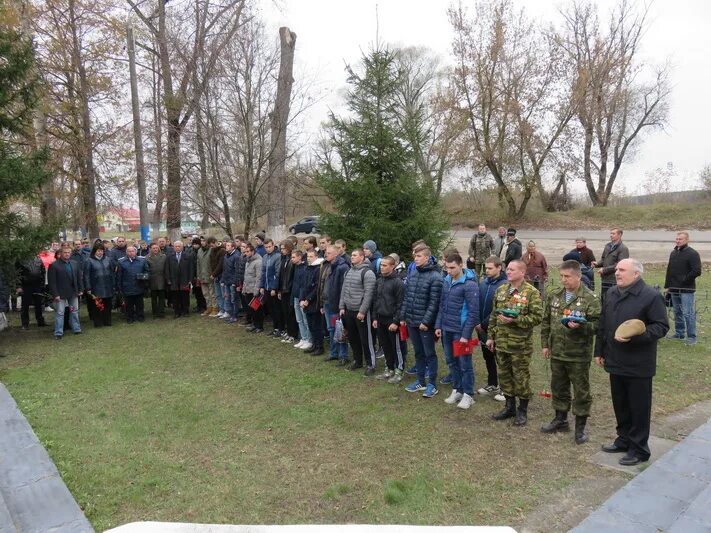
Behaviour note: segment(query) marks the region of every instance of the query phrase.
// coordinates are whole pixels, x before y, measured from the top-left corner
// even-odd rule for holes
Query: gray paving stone
[[[569,533],[659,533],[659,530],[653,526],[632,522],[627,516],[622,516],[607,512],[596,512],[574,528]]]
[[[603,504],[602,509],[623,516],[627,516],[632,522],[649,525],[662,530],[667,530],[684,511],[688,505],[687,501],[660,495],[650,490],[638,487],[632,488],[628,485]]]
[[[677,441],[650,436],[649,444],[652,454],[648,462],[633,466],[625,466],[619,465],[618,461],[625,454],[612,454],[601,451],[594,454],[590,459],[592,463],[630,475],[636,475],[648,469],[651,464],[658,460],[677,445]]]
[[[14,522],[5,504],[4,500],[0,494],[0,532],[7,533],[15,533],[17,530],[15,526]]]
[[[711,531],[711,486],[707,486],[705,490],[695,498],[685,512],[684,516],[708,525],[709,530]]]
[[[694,520],[683,514],[667,531],[667,533],[707,533],[711,532],[711,525],[708,523],[701,523]]]
[[[665,461],[658,466],[672,472],[693,477],[707,482],[711,482],[711,460],[708,460],[684,453],[680,450],[666,458]]]
[[[653,488],[654,492],[662,496],[674,498],[685,501],[692,501],[707,488],[708,484],[701,480],[674,472],[661,468],[653,467],[645,471],[643,475],[638,476],[628,483],[628,490],[634,491],[644,487]],[[663,464],[663,460],[656,464],[661,467]]]

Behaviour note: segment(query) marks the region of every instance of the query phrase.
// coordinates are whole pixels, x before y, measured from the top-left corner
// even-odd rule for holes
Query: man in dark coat
[[[173,248],[175,253],[167,257],[165,267],[165,277],[168,288],[172,293],[172,300],[175,314],[175,318],[187,317],[189,313],[190,284],[194,277],[194,260],[184,251],[184,247],[182,241],[175,241]]]
[[[629,258],[629,250],[622,241],[623,230],[617,228],[610,229],[610,242],[606,244],[602,254],[600,262],[594,261],[591,266],[598,268],[598,272],[601,277],[601,301],[603,305],[607,290],[615,285],[615,272],[617,263],[623,259]]]
[[[46,325],[43,315],[43,303],[42,292],[45,282],[46,271],[42,261],[37,255],[34,258],[17,264],[18,278],[18,287],[16,293],[22,296],[21,313],[21,321],[22,329],[25,330],[29,328],[29,308],[31,304],[34,306],[34,312],[38,327],[42,327]]]
[[[55,329],[54,334],[56,340],[61,340],[64,333],[64,317],[65,311],[68,307],[70,314],[70,326],[75,334],[81,334],[78,309],[79,297],[83,292],[83,286],[79,267],[70,260],[72,251],[68,246],[61,250],[60,258],[51,264],[48,273],[48,283],[50,292],[53,297],[53,301],[55,312]]]
[[[695,279],[701,275],[702,271],[699,253],[688,245],[689,235],[687,231],[677,232],[674,250],[671,253],[667,268],[664,289],[670,295],[675,319],[675,332],[670,338],[682,340],[686,336],[685,344],[690,345],[695,345],[697,341],[696,336],[695,283]]]
[[[126,250],[126,256],[118,260],[117,265],[117,283],[118,289],[126,306],[126,317],[129,324],[135,321],[143,322],[145,317],[144,314],[144,303],[143,299],[145,288],[150,279],[149,264],[145,258],[137,256],[137,249],[133,246],[128,246]]]
[[[151,298],[151,307],[153,318],[165,318],[166,291],[165,272],[166,254],[162,252],[158,243],[152,243],[150,247],[150,252],[146,259],[149,265],[150,276],[149,279],[149,286]]]
[[[506,268],[511,261],[522,259],[522,244],[516,237],[516,229],[510,227],[507,231],[507,236],[506,241],[500,253],[500,257]]]
[[[610,288],[607,292],[600,317],[594,354],[596,363],[610,373],[611,396],[617,422],[617,439],[611,444],[602,446],[603,451],[610,453],[626,453],[619,463],[628,466],[647,461],[650,456],[648,441],[650,429],[652,397],[652,380],[656,370],[657,341],[666,335],[669,328],[663,296],[657,291],[646,285],[642,278],[643,266],[635,259],[624,259],[617,263],[615,277],[617,286]],[[644,325],[631,334],[617,332],[620,325],[629,320],[641,321]]]

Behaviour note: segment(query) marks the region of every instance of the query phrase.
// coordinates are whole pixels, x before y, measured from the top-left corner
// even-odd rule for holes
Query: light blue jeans
[[[300,307],[298,298],[294,298],[293,300],[296,319],[298,326],[301,339],[305,341],[311,342],[311,335],[309,330],[308,325],[306,314],[302,308]]]
[[[452,384],[453,390],[473,396],[474,392],[474,372],[472,360],[472,355],[467,355],[455,357],[453,349],[453,342],[458,341],[462,336],[458,333],[443,331],[442,338],[442,344],[446,362],[449,368],[452,379]]]
[[[695,293],[691,292],[685,293],[672,293],[671,296],[675,320],[675,335],[681,338],[685,336],[690,339],[696,339],[696,322],[695,299]]]
[[[76,333],[81,331],[79,319],[78,300],[78,296],[75,296],[69,299],[62,299],[52,302],[55,310],[55,325],[54,336],[63,336],[64,330],[64,317],[66,308],[68,307],[70,312],[70,324],[72,331]]]
[[[330,356],[333,358],[348,359],[348,343],[340,343],[336,342],[334,337],[335,331],[335,327],[333,317],[337,320],[339,317],[339,313],[338,309],[334,314],[331,310],[329,304],[324,304],[324,308],[326,320],[327,328],[329,334]]]
[[[216,302],[219,312],[225,312],[225,303],[223,295],[223,289],[221,284],[218,280],[214,280]]]

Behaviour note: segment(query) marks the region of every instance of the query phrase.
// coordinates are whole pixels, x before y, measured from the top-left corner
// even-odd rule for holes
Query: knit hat
[[[624,339],[629,339],[632,337],[642,335],[646,330],[646,326],[643,321],[636,319],[632,319],[626,321],[619,325],[615,332],[615,336]]]
[[[266,238],[264,233],[259,233],[255,235],[255,238],[261,240],[263,242],[265,239]]]
[[[373,253],[377,250],[377,246],[375,242],[372,240],[368,240],[363,243],[363,248],[369,250]]]

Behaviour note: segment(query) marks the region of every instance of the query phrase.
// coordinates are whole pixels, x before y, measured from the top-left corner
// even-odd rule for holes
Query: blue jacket
[[[407,268],[407,272],[403,280],[406,285],[411,275],[415,270],[416,269],[416,265],[414,261],[410,262]],[[430,256],[429,263],[429,264],[434,265],[438,264],[435,256]]]
[[[454,333],[463,338],[470,339],[475,326],[479,323],[479,290],[474,272],[466,268],[459,280],[453,280],[449,274],[444,279],[438,315],[434,329],[441,329],[447,332]]]
[[[131,261],[127,256],[118,260],[117,267],[117,285],[118,291],[127,296],[143,295],[144,291],[145,283],[138,280],[136,275],[140,273],[148,273],[150,268],[148,262],[143,257],[137,257]]]
[[[295,298],[300,301],[305,291],[306,279],[306,271],[307,267],[306,263],[302,263],[298,265],[294,265],[293,274],[292,288],[291,295],[292,299]]]
[[[262,275],[260,288],[264,289],[267,291],[279,289],[279,281],[281,261],[281,255],[279,251],[275,249],[271,254],[266,254],[262,256]]]
[[[266,250],[264,246],[265,245],[259,245],[255,247],[255,252],[261,256],[262,257],[264,257],[266,254]]]
[[[409,275],[406,287],[404,302],[401,308],[401,321],[406,321],[407,325],[417,327],[422,324],[432,327],[435,323],[437,317],[442,289],[443,279],[439,267],[431,262],[422,267],[416,267]]]
[[[371,268],[376,276],[376,277],[380,277],[380,265],[383,255],[378,249],[373,253],[373,257],[369,258]]]
[[[331,272],[326,281],[326,285],[325,289],[326,293],[326,303],[328,304],[330,313],[336,313],[339,308],[341,292],[345,275],[350,268],[343,256],[338,256],[331,262]]]
[[[238,264],[241,257],[241,252],[234,250],[229,254],[225,254],[223,263],[222,282],[227,286],[231,286],[237,284],[237,276]]]
[[[498,287],[507,281],[507,277],[505,272],[503,269],[498,278],[491,279],[485,276],[480,283],[479,290],[480,323],[484,330],[488,329],[490,315],[493,309],[493,302],[496,291]]]
[[[114,269],[110,258],[105,255],[100,259],[93,256],[88,258],[85,262],[83,270],[85,291],[90,292],[95,296],[99,298],[109,298],[113,297],[115,285],[115,278]]]

